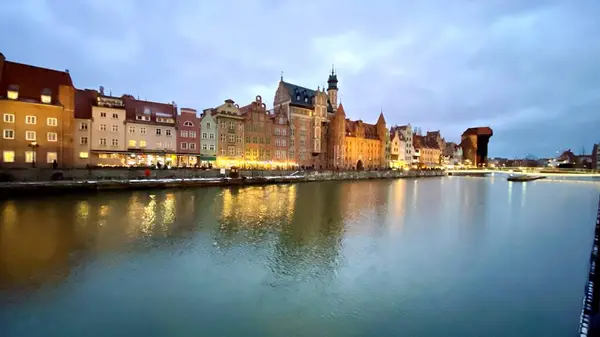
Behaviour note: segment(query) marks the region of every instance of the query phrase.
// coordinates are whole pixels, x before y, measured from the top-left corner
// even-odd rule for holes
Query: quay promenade
[[[70,193],[79,193],[115,190],[130,190],[219,186],[236,186],[274,184],[320,181],[411,178],[422,177],[438,177],[446,175],[443,170],[395,171],[390,170],[382,171],[239,171],[239,177],[231,177],[229,169],[224,173],[218,170],[166,170],[123,169],[119,170],[90,170],[85,173],[73,171],[67,172],[61,172],[60,180],[55,180],[48,179],[48,175],[56,177],[57,172],[38,172],[40,178],[0,183],[0,199],[23,196],[40,195],[58,195]]]

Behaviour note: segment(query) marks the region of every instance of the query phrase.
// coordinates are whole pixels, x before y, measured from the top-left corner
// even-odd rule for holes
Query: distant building
[[[256,96],[255,100],[249,104],[239,108],[239,110],[244,119],[244,151],[243,166],[249,168],[254,168],[267,169],[272,167],[272,152],[274,152],[274,143],[276,143],[278,149],[287,148],[287,140],[283,139],[273,140],[274,133],[273,120],[269,112],[266,108],[266,104],[262,102],[262,96]],[[281,133],[282,129],[277,126],[277,130]]]
[[[201,136],[200,143],[200,159],[199,166],[204,167],[212,167],[216,166],[217,144],[217,136],[218,126],[216,120],[213,115],[216,113],[214,109],[204,109],[200,117],[200,132]]]
[[[1,113],[0,128],[2,134],[0,144],[0,166],[5,167],[52,167],[55,160],[59,167],[71,167],[73,163],[73,130],[75,99],[75,91],[69,72],[49,69],[7,61],[4,55],[0,53],[0,109]]]
[[[399,129],[399,127],[393,127],[390,129],[391,147],[391,159],[390,163],[392,168],[401,168],[409,166],[412,164],[412,155],[408,155],[406,151],[406,140],[403,134]]]
[[[439,147],[438,143],[434,142],[432,138],[428,138],[425,136],[413,135],[413,142],[420,166],[429,167],[434,167],[440,165],[441,155],[442,153]]]
[[[488,127],[476,127],[465,130],[461,137],[461,146],[463,150],[463,158],[466,165],[481,166],[487,166],[488,146],[489,140],[493,135],[493,130]]]
[[[244,157],[244,117],[239,109],[239,105],[229,98],[223,104],[215,108],[213,112],[213,116],[216,120],[218,126],[217,133],[217,157],[216,166],[222,168],[227,168],[235,166],[240,167],[243,165]]]
[[[599,165],[600,159],[600,144],[598,143],[597,143],[593,145],[592,154],[591,152],[592,165],[592,169],[598,170],[599,168],[598,163]]]

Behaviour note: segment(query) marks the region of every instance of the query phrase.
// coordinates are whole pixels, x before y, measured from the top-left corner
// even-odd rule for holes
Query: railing
[[[600,295],[598,284],[597,268],[596,267],[598,262],[599,248],[600,224],[600,201],[599,199],[597,216],[594,233],[594,238],[590,261],[588,279],[585,290],[585,294],[583,300],[583,305],[579,325],[579,333],[581,337],[592,336],[596,336],[600,331],[591,331],[599,328],[597,327],[592,327],[592,319],[598,314]]]

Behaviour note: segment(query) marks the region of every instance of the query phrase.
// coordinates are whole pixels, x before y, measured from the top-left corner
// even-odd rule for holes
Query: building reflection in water
[[[477,238],[481,237],[481,231],[485,230],[487,220],[487,213],[490,200],[490,196],[488,194],[489,181],[485,178],[473,177],[464,177],[461,179],[467,179],[471,180],[469,184],[463,184],[462,194],[462,204],[459,208],[458,215],[461,223],[460,228],[460,233],[471,239],[475,243],[477,243]]]
[[[390,231],[395,232],[400,232],[404,227],[405,220],[407,215],[406,212],[406,206],[407,198],[406,200],[407,188],[407,179],[401,179],[393,182],[390,186],[388,200],[390,200],[391,204],[389,208],[389,222],[388,226]]]

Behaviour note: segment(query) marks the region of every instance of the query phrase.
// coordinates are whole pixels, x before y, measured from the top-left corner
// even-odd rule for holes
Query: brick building
[[[70,75],[67,71],[54,70],[8,61],[0,52],[0,116],[0,127],[2,134],[0,145],[0,164],[4,167],[52,167],[55,160],[59,167],[70,167],[73,163],[73,131],[75,96],[75,91]]]
[[[272,168],[272,156],[274,149],[273,147],[274,141],[272,137],[274,133],[273,128],[273,120],[266,108],[266,104],[262,102],[262,96],[256,96],[255,101],[239,109],[244,119],[244,166],[248,168]]]
[[[200,122],[195,109],[182,108],[177,119],[177,159],[178,166],[192,167],[198,164],[198,158],[200,154]]]
[[[216,167],[225,168],[235,166],[240,167],[243,165],[244,157],[244,117],[239,109],[239,105],[229,98],[224,103],[216,108],[212,111],[213,117],[216,121],[217,125],[217,150]]]

